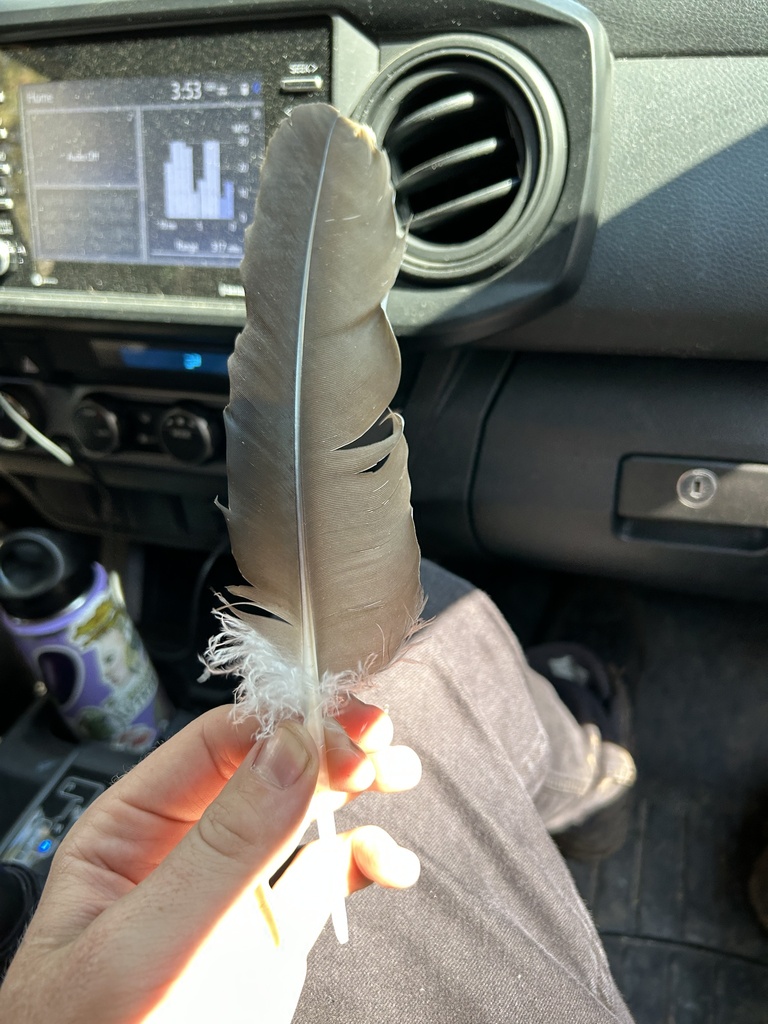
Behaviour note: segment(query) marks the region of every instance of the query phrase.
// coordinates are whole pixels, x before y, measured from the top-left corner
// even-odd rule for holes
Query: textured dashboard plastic
[[[599,224],[586,276],[576,297],[559,309],[497,342],[516,348],[764,359],[767,355],[768,292],[764,286],[768,276],[768,191],[764,177],[768,159],[768,58],[748,57],[615,62],[612,145]]]
[[[620,0],[591,0],[586,4],[603,22],[610,35],[613,51],[618,56],[658,56],[716,54],[748,55],[768,52],[768,6],[760,0]],[[10,24],[23,22],[38,12],[52,22],[57,16],[87,18],[103,12],[104,3],[84,3],[78,0],[5,0],[4,13]],[[425,27],[420,6],[397,0],[385,3],[372,1],[366,5],[371,22],[377,15],[377,8],[386,8],[391,18],[406,31],[416,17],[419,29]],[[205,0],[164,0],[162,11],[174,13],[193,13],[215,6]],[[126,0],[111,5],[119,15],[131,15],[144,5]],[[442,2],[431,9],[430,16],[439,18],[442,8],[447,11],[456,9],[454,5]],[[465,6],[458,16],[463,17],[466,27],[472,27],[473,15]],[[500,1],[496,7],[508,6]]]
[[[749,55],[768,52],[768,7],[763,0],[589,0],[587,5],[602,19],[610,35],[614,52],[618,56],[658,56],[718,54]]]

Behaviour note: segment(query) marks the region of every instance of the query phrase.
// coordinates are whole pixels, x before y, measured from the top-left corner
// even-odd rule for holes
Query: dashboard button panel
[[[210,407],[203,401],[189,402],[185,396],[159,393],[156,401],[148,400],[139,393],[124,389],[115,392],[103,391],[88,393],[79,387],[70,400],[69,429],[64,431],[72,437],[83,455],[101,460],[107,458],[117,463],[153,466],[183,463],[189,467],[200,466],[223,459],[223,428],[221,416],[224,400]],[[55,421],[61,425],[60,416]]]

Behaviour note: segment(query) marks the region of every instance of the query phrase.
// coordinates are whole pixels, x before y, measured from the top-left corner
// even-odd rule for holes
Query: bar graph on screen
[[[217,140],[203,141],[199,148],[202,154],[202,175],[195,177],[195,147],[179,140],[169,142],[169,159],[163,163],[165,217],[175,220],[191,219],[200,220],[232,220],[235,214],[234,205],[234,181],[221,179],[221,146]]]
[[[28,202],[36,258],[63,262],[144,264],[166,266],[236,267],[242,258],[244,231],[251,219],[265,144],[264,103],[260,83],[253,74],[224,74],[190,78],[98,79],[46,83],[45,104],[36,103],[36,86],[23,86],[19,93],[22,131],[28,166]]]
[[[242,259],[244,230],[251,218],[265,142],[263,98],[250,79],[227,80],[227,96],[208,99],[208,79],[201,78],[202,101],[169,101],[141,109],[142,164],[140,182],[145,198],[147,247],[150,260],[191,265],[235,265]],[[216,82],[218,90],[224,80],[218,77]]]

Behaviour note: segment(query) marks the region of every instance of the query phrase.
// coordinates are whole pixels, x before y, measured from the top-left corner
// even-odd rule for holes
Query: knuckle
[[[219,711],[218,707],[201,718],[201,737],[206,753],[218,774],[225,783],[231,778],[238,766],[227,750],[222,750],[216,727],[220,715],[215,713]]]
[[[218,857],[223,857],[241,864],[250,862],[253,856],[255,836],[251,827],[229,807],[214,803],[208,807],[198,823],[197,834],[202,845]]]

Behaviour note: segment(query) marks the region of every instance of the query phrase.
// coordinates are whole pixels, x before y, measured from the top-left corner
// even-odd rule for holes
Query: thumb
[[[152,873],[101,917],[118,914],[122,935],[133,937],[136,948],[123,953],[138,966],[153,962],[161,975],[174,976],[184,965],[199,944],[247,886],[269,878],[297,846],[318,776],[318,752],[306,729],[297,723],[285,722],[269,739],[257,744],[193,828]]]

